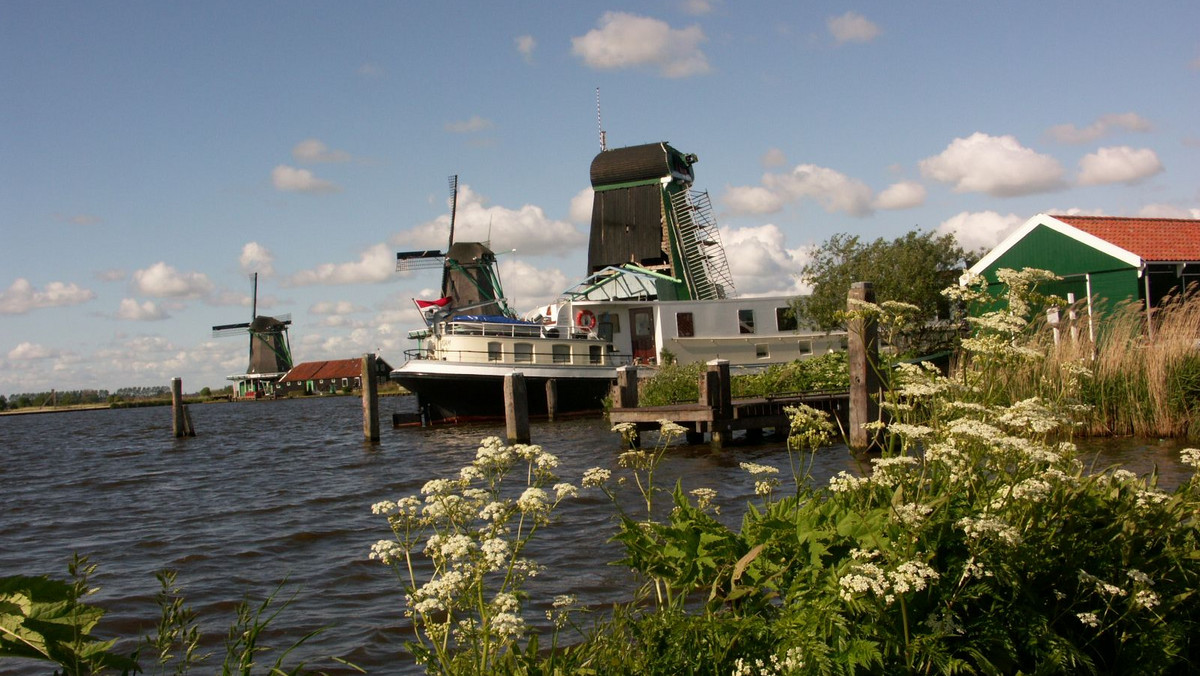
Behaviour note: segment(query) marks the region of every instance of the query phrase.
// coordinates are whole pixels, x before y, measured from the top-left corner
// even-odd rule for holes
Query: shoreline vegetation
[[[1088,434],[1151,429],[1195,438],[1199,364],[1200,299],[1175,300],[1157,313],[1153,334],[1131,312],[1099,323],[1095,348],[1046,342],[1043,309],[1061,302],[1036,293],[1047,272],[1002,270],[1007,302],[998,305],[979,280],[946,291],[952,302],[979,308],[949,370],[882,356],[881,419],[869,424],[877,450],[853,456],[859,467],[818,484],[811,475],[812,459],[839,438],[826,414],[802,405],[791,409],[787,454],[773,463],[741,462],[755,486],[740,515],[717,514],[714,489],[656,482],[655,472],[685,429],[667,421],[641,441],[634,426],[615,425],[628,450],[575,478],[557,476],[558,459],[542,447],[484,439],[471,462],[450,475],[431,478],[418,492],[373,504],[382,532],[368,556],[393,570],[405,595],[402,623],[411,637],[397,656],[434,674],[693,674],[775,676],[806,674],[1152,674],[1195,673],[1200,666],[1200,448],[1184,448],[1179,461],[1193,472],[1172,491],[1160,489],[1155,471],[1139,476],[1121,467],[1091,468],[1083,462],[1073,440]],[[195,618],[169,577],[161,577],[163,618],[156,633],[131,645],[93,636],[103,611],[85,603],[89,566],[76,560],[68,582],[0,579],[0,624],[25,643],[0,635],[0,655],[35,657],[58,663],[69,674],[116,672],[132,663],[158,673],[183,673],[202,663]],[[595,535],[621,544],[619,565],[635,574],[625,602],[606,608],[587,607],[566,588],[552,598],[531,599],[525,584],[534,575],[554,576],[531,557],[531,543],[566,502],[590,495],[612,505],[612,529]],[[226,665],[241,665],[239,673],[322,673],[304,664],[281,667],[293,647],[270,650],[257,640],[274,614],[272,593],[260,606],[243,605],[226,641]],[[881,337],[902,329],[917,308],[888,302],[851,306],[846,317],[879,322]],[[58,634],[39,633],[27,609],[56,601]],[[329,657],[325,669],[349,669],[339,657]],[[1141,429],[1134,417],[1167,419]]]

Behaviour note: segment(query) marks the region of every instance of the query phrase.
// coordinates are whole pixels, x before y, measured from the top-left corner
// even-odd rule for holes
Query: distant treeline
[[[0,395],[0,410],[34,407],[38,408],[52,406],[70,406],[96,404],[117,404],[166,398],[170,398],[170,388],[166,386],[121,387],[115,391],[91,389],[62,391],[49,391],[33,393],[19,393],[6,396]],[[208,397],[214,393],[206,386],[199,392],[200,396]],[[232,390],[230,386],[223,390]]]

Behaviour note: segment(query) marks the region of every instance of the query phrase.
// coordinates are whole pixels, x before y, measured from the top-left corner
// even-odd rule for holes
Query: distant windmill
[[[244,382],[250,380],[277,379],[293,367],[287,328],[292,322],[289,314],[273,317],[257,315],[257,272],[253,276],[252,318],[249,322],[212,326],[214,338],[249,334],[249,364],[245,376],[231,376],[230,378]],[[261,387],[256,387],[251,391],[259,391]]]
[[[454,242],[458,184],[458,176],[454,175],[449,178],[451,196],[449,237],[447,251],[425,250],[398,252],[396,270],[401,272],[441,267],[443,271],[441,287],[442,300],[448,303],[451,314],[455,308],[469,309],[473,314],[511,314],[504,299],[499,279],[495,269],[496,257],[485,242]]]

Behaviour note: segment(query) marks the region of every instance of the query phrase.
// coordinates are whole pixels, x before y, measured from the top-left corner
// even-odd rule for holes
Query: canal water
[[[267,643],[285,647],[314,629],[326,628],[293,655],[329,673],[351,673],[322,657],[337,656],[376,674],[418,673],[402,644],[412,636],[405,618],[402,586],[389,569],[367,557],[373,542],[390,535],[384,518],[371,514],[372,503],[418,493],[428,479],[453,475],[472,460],[483,437],[504,435],[503,426],[392,429],[390,413],[412,411],[411,397],[382,398],[381,443],[363,441],[361,401],[352,397],[317,397],[293,400],[190,406],[197,437],[174,439],[169,407],[0,416],[0,575],[28,574],[65,578],[72,554],[88,555],[98,568],[92,582],[101,589],[91,600],[109,611],[96,633],[103,637],[137,637],[153,632],[157,616],[155,571],[174,568],[188,601],[200,616],[210,660],[198,673],[214,671],[222,658],[224,636],[243,597],[259,602],[286,580],[279,598],[294,599],[271,625]],[[529,554],[547,568],[532,584],[528,620],[535,623],[555,594],[576,594],[582,602],[600,607],[626,599],[632,584],[627,570],[608,564],[622,553],[606,540],[614,531],[612,506],[597,490],[565,502]],[[670,451],[658,474],[665,486],[682,478],[686,488],[714,487],[724,515],[737,523],[754,481],[738,465],[745,461],[788,466],[783,444],[733,445],[718,453],[705,446],[681,446]],[[600,418],[532,424],[532,440],[559,457],[559,477],[576,484],[585,470],[597,466],[615,469],[621,441]],[[1187,476],[1178,462],[1178,441],[1098,443],[1094,457],[1098,465],[1119,464],[1140,474],[1159,466],[1168,489]],[[843,446],[819,451],[812,472],[818,482],[857,465]],[[0,674],[50,673],[51,669],[33,662],[0,660]],[[127,639],[117,649],[133,650]]]

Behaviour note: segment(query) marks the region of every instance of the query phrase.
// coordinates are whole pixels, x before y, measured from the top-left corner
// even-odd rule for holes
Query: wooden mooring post
[[[379,426],[377,370],[375,355],[369,354],[363,354],[360,379],[362,392],[363,416],[363,431],[364,437],[368,442],[376,443],[380,441],[380,430]]]
[[[615,402],[616,407],[629,409],[638,408],[638,370],[636,365],[625,365],[617,368],[617,382],[613,398]]]
[[[715,359],[706,363],[707,368],[700,384],[700,401],[711,409],[713,418],[710,428],[710,442],[714,447],[719,448],[728,441],[731,435],[730,422],[733,415],[729,361],[722,359]]]
[[[862,426],[866,423],[879,420],[879,398],[882,392],[882,385],[878,370],[878,331],[877,320],[873,317],[854,319],[848,322],[848,362],[850,386],[849,405],[849,445],[852,450],[864,450],[875,444],[877,437]],[[875,293],[871,282],[854,282],[851,287],[848,296],[848,309],[852,314],[856,310],[855,301],[875,303]]]
[[[177,377],[171,380],[172,406],[172,417],[173,433],[176,438],[195,436],[195,432],[187,406],[183,402],[181,378]]]
[[[548,420],[552,422],[556,419],[558,404],[557,379],[549,378],[545,384],[545,391],[547,412]]]
[[[524,375],[518,372],[504,375],[504,400],[507,438],[509,443],[515,443],[526,444],[530,442],[530,432],[527,388]]]

